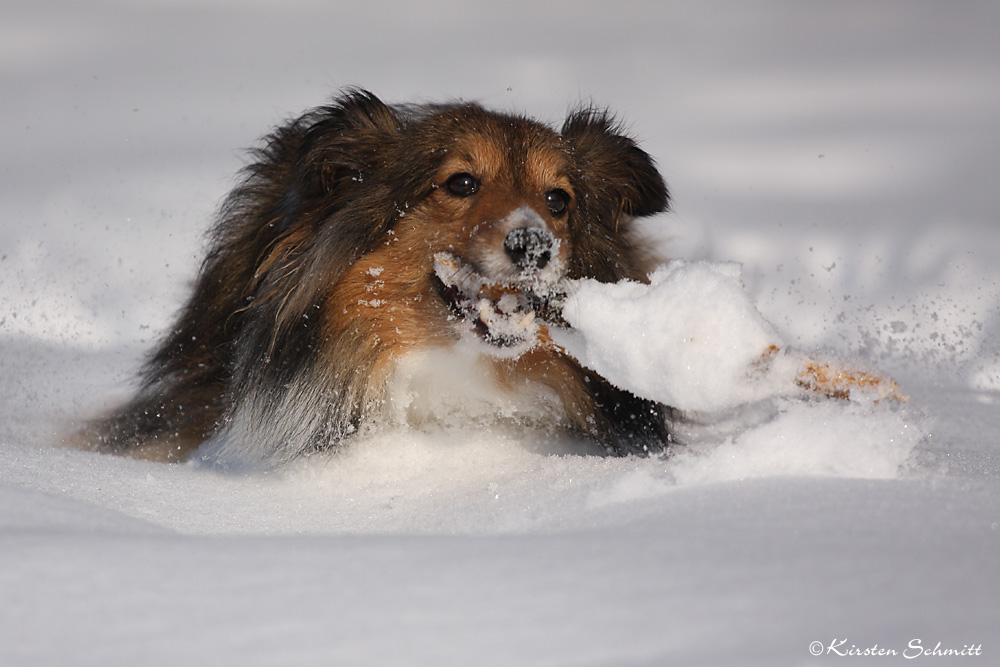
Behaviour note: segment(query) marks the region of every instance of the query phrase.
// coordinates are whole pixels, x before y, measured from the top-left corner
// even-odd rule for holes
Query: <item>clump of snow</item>
[[[578,281],[562,312],[573,331],[553,331],[553,338],[584,365],[598,372],[612,383],[633,393],[684,410],[715,412],[750,402],[796,391],[795,379],[800,360],[783,353],[775,356],[768,353],[783,346],[782,340],[753,304],[743,288],[739,263],[674,261],[655,270],[648,285],[629,281],[607,284],[591,280]]]
[[[682,410],[686,415],[674,425],[674,438],[688,446],[675,448],[669,471],[677,485],[739,479],[793,475],[892,479],[906,470],[912,452],[926,435],[913,413],[894,400],[879,402],[881,386],[863,386],[878,379],[859,373],[860,386],[844,389],[853,377],[846,374],[846,385],[830,384],[827,389],[845,391],[852,401],[826,399],[821,380],[812,385],[818,392],[808,392],[810,360],[803,354],[786,352],[784,342],[761,314],[743,288],[740,265],[734,263],[674,261],[655,270],[648,284],[626,281],[608,285],[591,280],[575,282],[562,314],[574,329],[553,331],[553,337],[574,357],[621,388]],[[648,493],[650,479],[641,472],[624,487],[614,489],[608,497]]]

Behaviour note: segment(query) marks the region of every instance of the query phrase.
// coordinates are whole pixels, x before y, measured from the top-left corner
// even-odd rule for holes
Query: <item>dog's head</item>
[[[278,212],[278,220],[300,219],[305,204],[323,257],[315,266],[328,276],[343,271],[363,256],[394,243],[398,250],[394,263],[422,273],[454,320],[499,351],[517,354],[536,335],[535,313],[565,278],[593,278],[607,282],[628,278],[642,280],[648,268],[630,230],[631,219],[667,209],[668,191],[651,158],[623,134],[608,113],[587,109],[572,113],[559,131],[522,116],[488,111],[473,103],[390,108],[369,93],[357,91],[306,118],[283,204],[290,209],[287,217]]]
[[[620,133],[605,112],[581,111],[570,116],[559,133],[532,120],[489,112],[466,105],[430,122],[451,125],[452,142],[435,175],[435,186],[425,209],[433,219],[449,225],[451,247],[435,256],[435,276],[444,300],[490,344],[516,353],[535,338],[534,312],[548,303],[566,277],[589,277],[611,282],[623,278],[644,279],[647,267],[630,231],[632,218],[665,210],[667,203],[666,187],[648,155]]]
[[[429,154],[442,153],[432,177],[431,190],[416,209],[396,224],[404,235],[409,228],[428,240],[433,261],[431,284],[461,326],[472,331],[501,354],[516,354],[535,339],[538,325],[535,319],[535,308],[552,294],[569,272],[573,253],[573,231],[569,225],[577,205],[570,154],[560,136],[550,129],[520,117],[491,113],[469,104],[430,114],[413,129],[434,143],[426,149]]]

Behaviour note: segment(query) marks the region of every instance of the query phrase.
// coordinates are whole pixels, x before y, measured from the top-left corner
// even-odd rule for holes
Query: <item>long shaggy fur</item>
[[[367,91],[353,90],[273,131],[255,153],[241,184],[227,198],[211,234],[210,247],[191,297],[142,370],[142,387],[130,402],[88,426],[86,439],[101,451],[172,460],[184,459],[207,440],[219,460],[273,465],[311,451],[333,447],[392,412],[392,390],[404,360],[460,345],[481,346],[478,369],[502,395],[545,396],[545,426],[577,433],[618,454],[661,450],[668,442],[666,408],[617,389],[570,358],[551,342],[542,323],[534,343],[513,354],[489,336],[488,323],[460,311],[446,297],[434,268],[445,256],[515,293],[546,290],[566,278],[645,280],[650,262],[631,231],[632,219],[666,210],[668,191],[651,158],[623,133],[608,112],[584,108],[569,115],[559,132],[522,116],[494,113],[472,103],[389,107]],[[470,195],[449,179],[456,173],[472,174],[478,188]]]

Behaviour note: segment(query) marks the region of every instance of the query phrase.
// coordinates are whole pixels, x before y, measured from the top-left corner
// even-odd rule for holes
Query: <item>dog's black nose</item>
[[[504,241],[504,248],[514,265],[523,270],[539,270],[544,268],[551,259],[553,244],[553,237],[543,229],[532,228],[518,228],[509,232]]]

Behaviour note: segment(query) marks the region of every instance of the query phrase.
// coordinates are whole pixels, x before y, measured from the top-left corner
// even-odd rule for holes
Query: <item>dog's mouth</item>
[[[455,317],[468,325],[469,329],[481,340],[502,356],[516,356],[536,345],[547,324],[563,324],[561,313],[562,291],[557,283],[545,283],[534,281],[510,284],[492,282],[458,257],[448,252],[440,252],[434,255],[434,281],[440,295]]]

